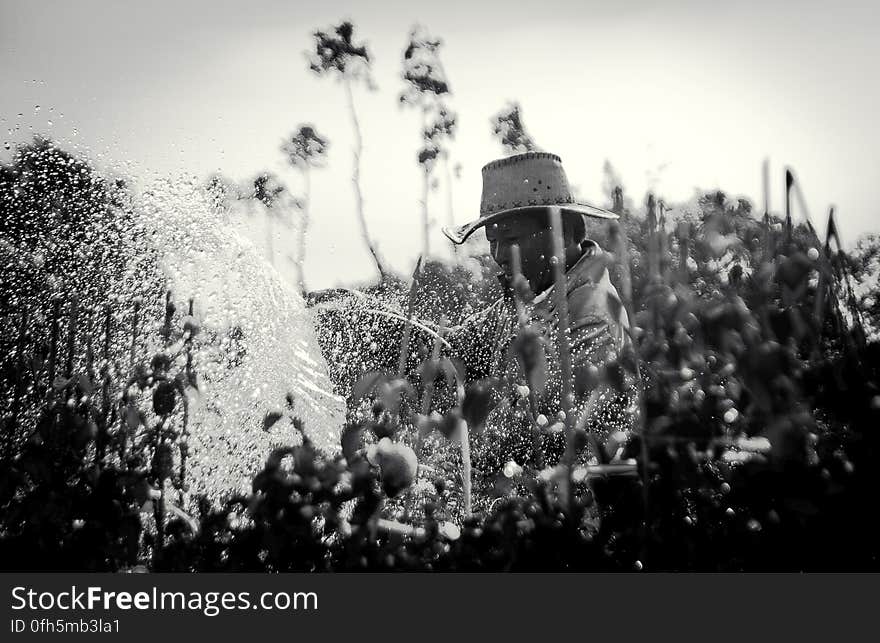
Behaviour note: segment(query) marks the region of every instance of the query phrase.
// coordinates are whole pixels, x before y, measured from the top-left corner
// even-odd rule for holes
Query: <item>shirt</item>
[[[630,428],[635,394],[634,380],[614,365],[630,342],[628,318],[617,292],[611,282],[607,267],[611,258],[594,241],[581,243],[582,255],[565,275],[569,319],[568,336],[576,394],[573,410],[585,428],[602,438],[612,431]],[[531,457],[532,443],[528,404],[522,393],[527,382],[515,339],[521,327],[511,290],[491,305],[467,319],[448,336],[455,355],[464,363],[467,379],[498,378],[502,381],[502,401],[491,415],[485,434],[476,441],[485,443],[490,468],[501,466],[512,458],[522,465]],[[537,413],[544,414],[551,429],[560,410],[561,377],[557,339],[558,317],[554,285],[524,305],[524,318],[543,354],[536,361],[539,372],[531,381]],[[565,442],[545,439],[545,450],[550,461],[560,456]]]

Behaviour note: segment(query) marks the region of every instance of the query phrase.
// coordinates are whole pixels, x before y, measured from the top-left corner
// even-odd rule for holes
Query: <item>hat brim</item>
[[[569,203],[556,206],[540,205],[532,205],[506,209],[455,228],[442,228],[443,234],[456,245],[461,245],[477,230],[499,220],[524,211],[539,208],[559,207],[562,213],[571,213],[594,218],[614,220],[619,219],[618,215],[607,210],[584,203]]]

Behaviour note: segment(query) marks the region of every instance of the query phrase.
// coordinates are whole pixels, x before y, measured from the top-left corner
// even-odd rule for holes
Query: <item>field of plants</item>
[[[500,407],[499,382],[467,381],[443,342],[444,329],[497,296],[486,257],[473,259],[484,271],[436,262],[421,264],[410,282],[391,276],[357,293],[311,293],[318,335],[334,385],[349,406],[337,449],[319,449],[309,437],[310,422],[293,393],[265,412],[262,425],[241,429],[266,432],[288,425],[299,437],[265,454],[248,493],[212,498],[190,492],[189,439],[199,420],[189,410],[205,381],[199,374],[206,346],[221,346],[230,370],[247,350],[247,337],[218,337],[193,314],[192,303],[164,290],[162,276],[137,238],[124,183],[110,183],[84,162],[44,141],[20,149],[13,165],[3,167],[0,198],[15,216],[4,218],[3,276],[3,465],[0,469],[0,566],[5,569],[300,570],[384,569],[489,570],[767,570],[877,569],[876,493],[877,489],[878,351],[864,331],[872,321],[853,289],[873,259],[864,247],[849,255],[836,247],[834,219],[824,240],[809,226],[752,214],[750,205],[712,192],[672,223],[650,197],[645,207],[629,212],[619,190],[614,201],[623,218],[590,233],[614,254],[611,270],[631,316],[634,351],[568,387],[602,388],[627,375],[639,381],[640,394],[632,432],[610,434],[570,419],[528,415],[528,387],[540,385],[541,369],[526,374],[521,403]],[[575,456],[541,459],[542,449],[506,452],[489,428],[498,409],[525,417],[529,435],[565,441]],[[520,330],[523,352],[535,334],[526,325]],[[59,210],[65,217],[31,216]]]
[[[224,404],[261,363],[314,364],[309,355],[260,349],[259,336],[280,332],[277,318],[221,325],[197,298],[223,297],[221,283],[198,293],[173,291],[163,237],[149,225],[148,209],[168,215],[173,200],[135,194],[124,177],[105,175],[85,159],[42,137],[20,145],[9,163],[0,167],[0,570],[178,571],[505,570],[638,571],[879,570],[880,538],[878,527],[880,388],[877,237],[866,238],[849,251],[841,248],[834,212],[820,234],[806,215],[796,178],[786,172],[786,212],[780,217],[714,190],[673,208],[649,194],[638,206],[616,185],[608,196],[620,220],[590,225],[589,234],[606,252],[608,269],[629,317],[631,346],[614,361],[580,374],[565,369],[566,335],[557,336],[562,380],[548,379],[536,328],[521,315],[514,345],[522,380],[469,377],[456,352],[454,329],[503,294],[490,258],[475,245],[446,262],[430,258],[427,206],[434,172],[454,131],[455,116],[443,101],[449,86],[436,73],[439,42],[415,30],[404,58],[408,90],[399,97],[430,115],[418,161],[424,172],[424,253],[412,275],[398,275],[384,265],[368,234],[360,192],[357,147],[353,180],[360,231],[377,267],[377,278],[358,288],[309,291],[302,268],[309,211],[309,191],[294,200],[302,228],[293,281],[285,289],[265,278],[276,308],[253,308],[310,320],[295,335],[312,338],[325,364],[266,406],[258,394]],[[244,192],[219,176],[195,186],[176,186],[219,221],[245,200],[271,215],[288,195],[270,174],[260,174]],[[351,100],[352,83],[363,80],[370,59],[345,22],[334,30],[316,32],[311,67],[317,75],[338,75]],[[284,147],[284,155],[304,176],[321,165],[327,142],[313,127],[302,126]],[[628,427],[611,429],[586,420],[593,405],[629,385]],[[494,131],[506,152],[535,149],[513,104],[494,119]],[[275,270],[270,229],[267,260],[251,251],[247,284]],[[558,414],[538,412],[533,391],[558,386]],[[249,459],[236,460],[243,487],[217,461],[238,456],[246,441]],[[528,306],[533,295],[515,276],[511,295],[518,309]],[[316,400],[338,400],[343,412],[336,416]],[[193,235],[202,224],[185,211]],[[229,484],[206,488],[204,476]],[[221,312],[234,318],[234,300]]]

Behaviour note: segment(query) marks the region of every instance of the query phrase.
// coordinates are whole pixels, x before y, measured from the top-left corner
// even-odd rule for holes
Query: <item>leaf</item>
[[[171,382],[163,381],[158,384],[154,391],[152,396],[153,408],[156,414],[162,416],[171,414],[174,410],[176,403],[176,396],[177,394],[175,386]]]
[[[142,419],[138,409],[135,404],[129,403],[123,411],[126,425],[130,431],[134,431],[141,425]]]
[[[443,417],[436,426],[437,431],[448,439],[453,439],[457,438],[460,429],[460,425],[462,418],[458,411],[453,411],[443,416]]]
[[[163,481],[171,476],[173,468],[173,457],[170,445],[165,442],[157,447],[153,455],[151,465],[152,473],[158,480]]]
[[[151,487],[145,478],[141,477],[131,485],[130,492],[138,505],[142,505],[149,500],[150,496]]]
[[[368,420],[367,425],[376,437],[378,440],[385,437],[392,438],[398,429],[397,424],[390,421],[377,422]]]
[[[190,529],[193,534],[199,534],[199,523],[191,516],[175,505],[173,502],[166,500],[165,506],[167,511],[173,514],[182,520]]]
[[[437,376],[439,371],[439,358],[429,358],[421,363],[417,368],[417,373],[423,384],[433,383]]]
[[[137,383],[138,387],[142,390],[147,388],[149,376],[145,365],[139,363],[134,366],[131,380]]]
[[[548,373],[547,357],[544,348],[544,338],[536,328],[531,326],[520,329],[511,345],[511,349],[514,353],[526,377],[530,387],[537,395],[541,395],[546,388]]]
[[[84,374],[79,374],[77,378],[79,387],[82,392],[87,395],[91,395],[94,391],[94,385],[91,379],[87,375],[83,373]]]
[[[355,404],[373,392],[378,384],[383,381],[387,381],[388,376],[385,372],[373,371],[365,374],[353,385],[352,389],[351,398]]]
[[[52,386],[56,391],[60,391],[66,388],[73,380],[64,377],[58,374],[55,379]]]
[[[402,396],[410,400],[416,400],[415,392],[411,384],[407,380],[396,378],[385,382],[380,387],[380,394],[385,408],[392,414],[397,413],[399,408]]]
[[[497,403],[496,395],[498,383],[497,379],[484,379],[468,385],[461,406],[461,413],[471,430],[476,433],[482,430],[489,415]]]
[[[283,417],[283,413],[277,409],[272,409],[267,411],[264,417],[263,422],[263,430],[268,432],[275,423]]]
[[[350,465],[360,457],[358,452],[362,447],[364,426],[356,424],[346,424],[341,431],[341,444],[342,452],[347,461]]]
[[[439,366],[449,386],[458,390],[463,387],[464,375],[463,376],[464,368],[460,363],[447,357],[441,357],[439,361]]]

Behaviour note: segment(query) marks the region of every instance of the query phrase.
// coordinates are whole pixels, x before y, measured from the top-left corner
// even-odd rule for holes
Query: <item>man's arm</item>
[[[570,345],[577,398],[576,405],[587,412],[587,427],[602,434],[615,430],[625,430],[631,427],[630,407],[634,390],[631,379],[620,366],[606,370],[603,382],[598,379],[601,368],[617,361],[630,339],[626,331],[628,320],[616,292],[606,273],[598,282],[583,285],[570,293]],[[611,395],[590,396],[601,387],[610,387]]]

